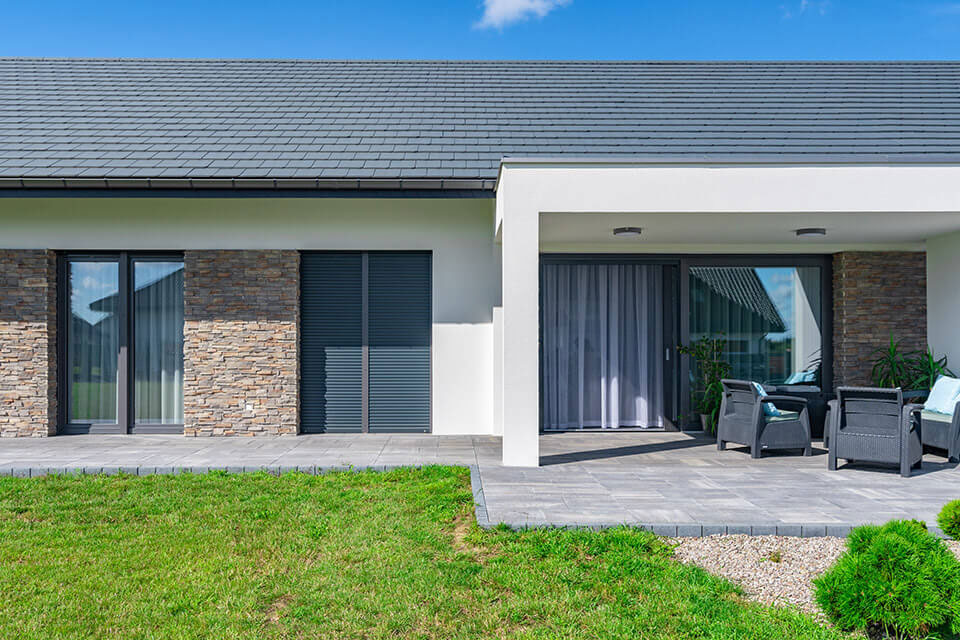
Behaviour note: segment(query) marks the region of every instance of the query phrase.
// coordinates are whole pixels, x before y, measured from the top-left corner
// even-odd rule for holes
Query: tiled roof
[[[0,178],[345,179],[452,179],[493,181],[503,157],[627,157],[652,160],[746,161],[960,162],[960,62],[476,62],[36,59],[0,58]]]

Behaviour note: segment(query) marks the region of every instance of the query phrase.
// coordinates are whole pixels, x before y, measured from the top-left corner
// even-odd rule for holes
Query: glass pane
[[[119,269],[116,261],[90,262],[69,262],[69,283],[71,316],[68,329],[69,418],[71,422],[94,423],[115,423],[117,419],[117,373],[119,326],[118,307]]]
[[[183,263],[179,261],[160,262],[156,261],[135,261],[133,272],[134,290],[133,295],[134,383],[134,402],[135,420],[137,424],[183,424]]]
[[[733,368],[732,377],[771,384],[820,384],[822,352],[820,267],[723,267],[703,266],[690,268],[690,341],[701,338],[723,336],[726,341],[726,356]]]

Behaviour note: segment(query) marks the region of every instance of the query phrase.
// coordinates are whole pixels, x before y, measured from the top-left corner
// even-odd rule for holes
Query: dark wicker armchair
[[[828,469],[837,470],[837,459],[852,461],[893,464],[899,465],[901,476],[909,477],[912,470],[922,465],[921,424],[913,416],[922,405],[904,404],[901,389],[839,387],[837,391],[837,399],[830,402],[830,428]]]
[[[806,457],[812,454],[809,413],[806,400],[798,397],[774,395],[761,397],[752,382],[740,380],[723,380],[723,398],[718,422],[717,435],[718,450],[725,450],[727,442],[749,446],[752,458],[759,458],[764,450],[801,449]],[[780,416],[766,416],[763,407],[764,403],[770,403],[778,409]]]
[[[923,446],[944,450],[950,462],[960,462],[960,402],[957,402],[952,415],[938,413],[926,410],[921,407],[914,407],[913,419],[921,422],[921,439]]]

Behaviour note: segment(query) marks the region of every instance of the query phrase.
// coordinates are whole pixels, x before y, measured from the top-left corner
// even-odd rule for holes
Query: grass
[[[625,529],[603,531],[481,531],[474,525],[467,469],[433,467],[420,470],[285,476],[212,474],[201,476],[0,478],[0,638],[18,638],[641,638],[793,638],[841,638],[798,612],[746,603],[732,584],[672,560],[670,548],[648,533]]]

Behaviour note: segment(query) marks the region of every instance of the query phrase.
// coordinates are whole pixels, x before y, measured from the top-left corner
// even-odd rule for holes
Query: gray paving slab
[[[203,473],[216,468],[231,473],[262,471],[275,474],[290,472],[321,473],[335,470],[378,469],[436,464],[470,466],[478,522],[485,527],[503,523],[516,527],[633,525],[683,536],[736,532],[758,535],[845,535],[851,527],[896,518],[918,518],[932,524],[943,503],[960,495],[960,469],[944,459],[927,454],[923,471],[911,478],[902,479],[894,469],[850,464],[835,472],[827,472],[825,451],[817,442],[814,457],[768,455],[755,461],[742,448],[719,452],[709,439],[674,433],[631,432],[547,434],[541,437],[541,466],[537,468],[506,468],[500,465],[501,439],[486,436],[362,435],[317,435],[285,437],[194,439],[177,436],[77,436],[3,441],[0,445],[0,476],[35,477],[56,473]]]

